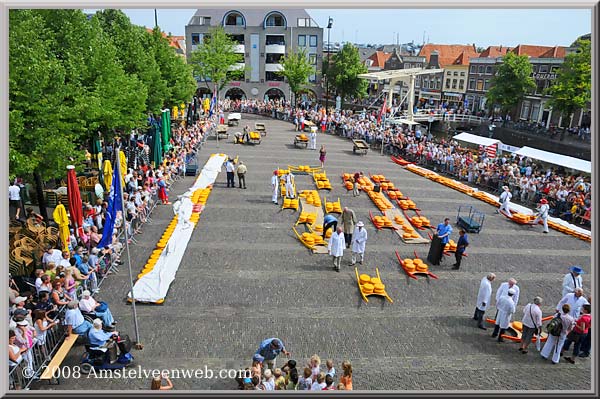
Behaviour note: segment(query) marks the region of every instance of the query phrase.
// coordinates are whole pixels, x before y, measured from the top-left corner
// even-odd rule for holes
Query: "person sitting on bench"
[[[92,328],[92,324],[85,320],[81,312],[78,307],[79,303],[77,300],[73,300],[67,304],[67,310],[65,313],[64,325],[68,326],[67,327],[67,335],[71,335],[73,333],[86,336],[90,329]]]

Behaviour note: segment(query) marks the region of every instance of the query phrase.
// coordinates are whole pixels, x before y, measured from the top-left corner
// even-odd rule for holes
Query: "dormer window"
[[[264,26],[265,27],[286,27],[286,22],[285,18],[281,13],[277,12],[272,12],[265,17]]]
[[[245,27],[245,19],[242,14],[236,11],[230,11],[225,15],[223,24],[225,25],[223,26],[238,26]]]

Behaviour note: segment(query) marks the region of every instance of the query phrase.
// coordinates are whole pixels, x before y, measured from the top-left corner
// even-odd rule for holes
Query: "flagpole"
[[[125,239],[125,244],[126,248],[129,277],[132,308],[136,341],[135,347],[139,350],[143,349],[143,345],[141,344],[138,325],[136,308],[136,304],[133,287],[133,283],[130,252],[129,245],[129,239],[127,229],[127,224],[123,191],[123,187],[121,183],[120,192],[123,222]],[[121,178],[120,167],[120,154],[121,146],[119,146],[118,150],[118,162],[115,163],[117,171],[117,178]]]

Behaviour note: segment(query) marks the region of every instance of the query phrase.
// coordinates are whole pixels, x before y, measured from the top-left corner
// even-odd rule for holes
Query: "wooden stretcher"
[[[227,139],[229,136],[228,130],[228,126],[227,125],[219,124],[217,127],[216,132],[218,139]]]
[[[512,213],[510,217],[509,217],[507,213],[503,210],[499,210],[499,214],[500,213],[507,218],[516,223],[522,225],[534,226],[534,225],[533,221],[521,219],[522,218],[516,218]],[[537,224],[541,224],[544,223],[540,220]]]
[[[407,215],[407,210],[402,209],[402,212],[408,221],[415,229],[422,230],[432,229],[432,227],[430,224],[428,225],[419,224]],[[418,209],[411,209],[418,215],[416,216],[421,217],[421,215]]]
[[[404,210],[402,207],[402,201],[410,201],[410,199],[409,197],[405,197],[402,199],[396,199],[396,203],[398,206],[400,208]],[[417,211],[421,211],[421,209],[416,206],[416,204],[415,203],[413,207],[409,206],[409,208],[408,209]]]
[[[310,232],[314,231],[319,234],[322,234],[322,231],[317,231],[317,225],[323,227],[324,221],[324,213],[320,203],[318,206],[312,204],[308,204],[305,197],[301,194],[298,196],[301,207],[301,213],[305,212],[308,214],[314,214],[316,215],[314,223],[305,223]],[[327,241],[324,247],[318,245],[313,248],[313,253],[328,254],[327,245]],[[316,190],[305,190],[310,191],[316,192]]]
[[[321,172],[323,173],[314,173],[312,174],[315,185],[317,188],[317,190],[326,190],[330,191],[332,190],[332,186],[328,178],[327,177],[325,172]],[[319,187],[319,182],[321,182],[321,187]]]
[[[358,269],[355,267],[355,273],[359,290],[360,293],[364,301],[368,303],[368,296],[375,295],[381,296],[388,300],[391,304],[393,301],[389,296],[385,290],[385,289],[381,292],[370,292],[365,288],[365,284],[370,283],[370,279],[368,283],[361,284],[361,280],[358,273]],[[376,268],[376,278],[383,284],[381,280],[378,268]]]
[[[319,166],[301,165],[296,166],[290,165],[288,165],[288,169],[294,173],[294,174],[301,175],[306,175],[316,173],[321,173],[323,169]]]
[[[259,122],[255,123],[255,131],[259,132],[261,136],[265,137],[267,134],[266,128],[264,124],[265,123],[257,123]]]
[[[410,164],[414,164],[414,162],[412,162],[405,160],[401,157],[399,157],[391,156],[391,160],[397,164],[403,166],[409,165]]]
[[[517,321],[511,322],[507,331],[512,334],[502,334],[502,339],[507,339],[514,342],[521,342],[522,336],[522,323]],[[546,332],[542,331],[541,336],[541,342],[546,342],[548,335]],[[554,317],[553,315],[542,318],[542,323],[550,320]],[[495,319],[486,318],[486,322],[490,324],[495,324]],[[538,337],[534,335],[531,342],[535,343]]]
[[[368,152],[369,146],[366,142],[366,141],[358,139],[354,139],[352,140],[353,144],[353,152],[354,154],[358,153],[362,155],[366,155]]]
[[[375,217],[371,211],[369,211],[369,215],[370,219],[375,227],[379,230],[383,229],[384,228],[388,228],[392,230],[398,230],[398,227],[394,226],[394,222],[392,219],[390,225],[382,225],[379,223],[377,223]],[[387,216],[382,211],[383,216]]]
[[[298,135],[296,135],[294,139],[294,146],[298,148],[302,148],[306,149],[308,145],[309,141],[308,137],[302,134]]]
[[[408,270],[403,260],[400,256],[398,252],[399,251],[395,251],[396,257],[400,264],[400,265],[408,276],[409,277],[413,279],[417,280],[416,274],[417,275],[422,275],[428,278],[430,277],[435,279],[439,279],[438,278],[435,274],[431,273],[428,268],[427,272],[417,271],[412,272]],[[414,254],[416,259],[420,259],[419,258],[417,254],[416,251],[413,251]]]
[[[340,198],[338,197],[337,201],[333,202],[327,202],[325,195],[323,198],[323,202],[325,206],[326,213],[333,213],[342,214],[343,208],[342,210]]]
[[[314,253],[324,254],[328,254],[327,243],[325,240],[324,243],[318,244],[310,243],[306,242],[302,235],[297,231],[295,227],[291,227],[294,232],[296,236],[302,244]]]
[[[261,143],[262,138],[260,133],[255,131],[251,131],[248,135],[248,143],[252,144],[257,145]]]
[[[383,213],[392,221],[393,226],[396,227],[395,231],[403,242],[409,244],[426,244],[430,242],[430,240],[421,236],[417,229],[415,231],[418,237],[408,238],[403,237],[404,231],[403,225],[410,225],[410,223],[397,207],[392,209],[387,210]],[[396,222],[396,216],[399,216],[403,221],[402,225]],[[415,229],[411,226],[410,227],[414,229]]]

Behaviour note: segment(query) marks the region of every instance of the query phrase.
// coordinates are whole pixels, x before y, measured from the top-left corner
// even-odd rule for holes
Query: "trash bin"
[[[440,265],[442,255],[443,247],[442,241],[436,233],[432,238],[430,247],[427,259],[432,265]]]

